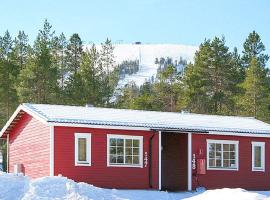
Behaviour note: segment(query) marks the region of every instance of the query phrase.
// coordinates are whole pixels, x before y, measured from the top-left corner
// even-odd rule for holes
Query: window
[[[252,171],[264,171],[265,169],[265,143],[263,142],[252,142]]]
[[[138,167],[142,167],[142,157],[143,149],[142,151],[143,137],[141,136],[136,136],[116,135],[112,135],[112,134],[107,136],[107,165],[110,166],[117,166]]]
[[[207,169],[219,170],[238,170],[238,141],[220,140],[207,140]]]
[[[90,149],[91,143],[91,134],[89,133],[75,133],[75,165],[78,166],[90,166],[91,164],[91,153]]]

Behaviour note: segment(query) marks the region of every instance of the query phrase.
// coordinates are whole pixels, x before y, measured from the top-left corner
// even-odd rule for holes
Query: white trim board
[[[257,137],[270,138],[270,134],[266,134],[250,133],[244,133],[228,132],[224,132],[220,131],[222,132],[216,131],[210,131],[207,133],[200,133],[194,132],[194,134],[198,134],[213,135],[220,135],[235,136],[250,137]]]
[[[188,191],[191,191],[192,189],[192,133],[188,133],[188,149],[187,153],[188,161],[187,168],[188,166]]]
[[[150,128],[138,127],[122,126],[117,126],[101,125],[97,125],[85,124],[81,124],[65,123],[60,123],[48,122],[48,124],[61,127],[74,127],[89,128],[106,129],[124,130],[138,130],[147,131],[151,131],[151,129]]]
[[[158,153],[159,157],[159,169],[158,167],[159,171],[159,190],[163,189],[162,188],[162,176],[161,178],[162,174],[162,168],[161,170],[162,166],[162,160],[161,162],[162,156],[162,145],[161,141],[162,143],[161,131],[159,131],[159,143],[158,141],[159,145],[159,149],[158,147],[159,151],[159,155]]]
[[[50,176],[54,176],[54,126],[50,126]]]

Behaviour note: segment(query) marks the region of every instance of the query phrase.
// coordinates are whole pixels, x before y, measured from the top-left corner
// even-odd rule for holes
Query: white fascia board
[[[93,128],[108,129],[125,130],[135,130],[148,131],[152,130],[150,128],[138,127],[121,126],[115,126],[103,125],[99,125],[83,124],[66,123],[58,123],[52,122],[48,122],[49,125],[57,126],[62,127],[72,127],[89,128]]]
[[[2,136],[7,129],[16,117],[20,111],[23,111],[27,113],[36,119],[40,121],[45,124],[47,124],[47,120],[43,117],[40,116],[34,112],[27,108],[23,105],[22,105],[18,106],[18,107],[10,118],[0,132],[0,137],[2,137]]]
[[[250,133],[244,133],[228,132],[224,132],[214,131],[210,131],[207,133],[198,133],[194,132],[194,134],[198,134],[213,135],[222,135],[235,136],[250,137],[255,137],[270,138],[270,134],[266,134]]]
[[[49,126],[50,128],[50,176],[54,176],[54,126]]]

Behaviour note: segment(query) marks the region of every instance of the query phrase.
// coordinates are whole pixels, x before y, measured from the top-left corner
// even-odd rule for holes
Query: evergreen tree
[[[2,120],[1,119],[0,124],[2,124],[2,121],[7,121],[17,105],[18,100],[17,99],[17,94],[15,88],[18,72],[19,74],[18,67],[14,64],[13,59],[13,41],[8,31],[6,31],[4,36],[0,38],[0,106],[1,108],[0,113],[0,117],[2,114]]]
[[[23,32],[25,31],[19,31],[18,36],[15,38],[14,43],[14,51],[16,63],[20,68],[21,71],[25,66],[27,61],[27,60],[30,49],[30,47],[28,43],[28,36]]]
[[[98,66],[99,54],[94,44],[92,47],[84,53],[83,54],[82,56],[81,71],[80,70],[83,86],[84,100],[85,104],[90,104],[97,105],[101,101],[100,96],[100,87],[101,87],[100,83],[101,77],[100,78],[100,73],[98,70]]]
[[[113,52],[114,48],[110,40],[107,38],[105,42],[101,44],[100,61],[99,63],[100,65],[99,69],[103,72],[103,81],[102,79],[103,85],[102,92],[105,98],[104,99],[106,104],[110,103],[109,102],[110,96],[112,95],[114,88],[115,84],[113,80],[111,79],[112,77],[110,72],[114,70],[115,61],[114,60],[114,56]]]
[[[56,97],[58,92],[57,73],[57,68],[53,61],[52,51],[53,47],[54,35],[54,31],[51,30],[52,27],[46,19],[44,23],[43,29],[39,31],[38,35],[34,43],[33,51],[33,55],[29,59],[25,68],[21,71],[20,76],[20,83],[17,89],[21,101],[29,102],[42,103],[51,103],[56,102]]]
[[[258,63],[263,67],[265,67],[267,60],[268,62],[269,57],[268,55],[263,53],[265,51],[265,47],[258,33],[254,31],[251,33],[250,33],[243,46],[244,48],[243,52],[243,56],[244,66],[246,66],[246,67],[250,65],[252,59],[255,58],[256,58]]]
[[[262,66],[260,64],[255,57],[253,58],[252,58],[251,62],[246,71],[246,77],[244,81],[241,85],[244,90],[244,94],[241,96],[239,104],[240,104],[243,112],[242,114],[243,114],[264,120],[269,120],[269,111],[268,109],[270,100],[269,97],[269,86],[267,78],[267,70]]]
[[[238,84],[240,80],[234,78],[236,74],[238,77],[239,70],[233,62],[232,54],[229,52],[229,48],[225,44],[225,38],[220,39],[216,37],[212,41],[208,40],[201,44],[199,50],[195,55],[195,62],[187,67],[184,78],[185,97],[182,99],[182,103],[180,103],[180,107],[187,109],[189,109],[194,112],[204,113],[223,114],[230,114],[235,103],[233,98],[236,85]]]
[[[75,33],[70,37],[69,42],[67,46],[67,54],[69,70],[71,74],[76,74],[79,70],[80,65],[81,61],[81,57],[83,52],[82,41],[80,37],[77,33]]]

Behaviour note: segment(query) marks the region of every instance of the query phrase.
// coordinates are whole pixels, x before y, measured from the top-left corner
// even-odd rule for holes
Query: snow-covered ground
[[[114,44],[114,50],[115,60],[118,65],[123,61],[128,60],[139,60],[140,64],[140,70],[135,74],[130,75],[126,75],[124,79],[119,81],[118,88],[122,88],[126,84],[132,81],[136,83],[137,85],[141,85],[147,80],[153,76],[155,77],[158,67],[155,63],[155,58],[159,58],[163,57],[165,58],[169,57],[173,60],[179,60],[181,57],[189,62],[192,62],[196,51],[199,47],[194,46],[175,44]],[[100,50],[101,46],[97,44],[97,49]]]
[[[255,200],[270,200],[270,191],[260,192],[251,192],[241,189],[226,189],[210,190],[203,192],[177,192],[175,193],[145,190],[126,190],[106,189],[100,188],[84,183],[77,183],[64,177],[47,177],[31,180],[27,177],[19,175],[0,173],[0,200],[58,200],[62,199],[69,200],[183,200]]]

